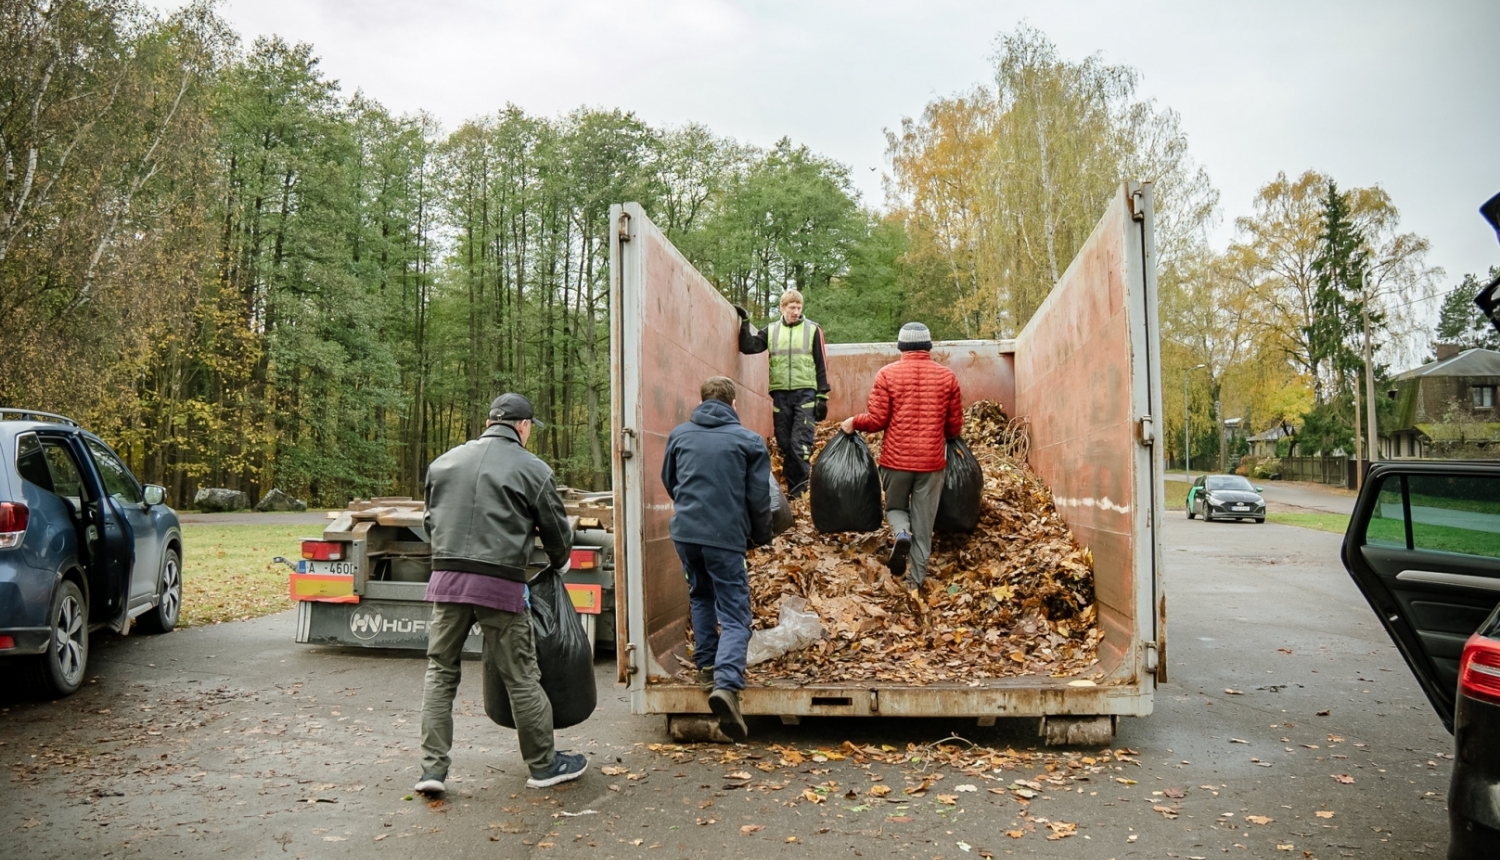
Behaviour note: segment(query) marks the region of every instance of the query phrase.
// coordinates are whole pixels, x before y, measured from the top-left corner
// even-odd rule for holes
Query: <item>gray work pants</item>
[[[460,683],[462,651],[472,626],[477,622],[481,627],[487,659],[494,661],[510,699],[520,750],[532,776],[544,774],[551,768],[555,754],[551,705],[542,689],[530,618],[526,613],[513,613],[469,604],[434,602],[430,623],[421,730],[424,773],[447,774],[453,737],[453,703]]]
[[[906,577],[919,586],[925,578],[931,547],[932,531],[944,483],[944,471],[916,472],[888,469],[883,467],[879,470],[885,498],[886,518],[894,532],[908,531],[912,538]]]

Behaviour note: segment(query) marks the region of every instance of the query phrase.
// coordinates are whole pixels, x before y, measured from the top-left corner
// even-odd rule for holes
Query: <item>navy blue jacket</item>
[[[675,506],[670,529],[672,540],[741,552],[771,542],[770,459],[764,440],[741,425],[733,407],[715,399],[702,402],[694,411],[691,420],[675,427],[668,439],[661,479]]]

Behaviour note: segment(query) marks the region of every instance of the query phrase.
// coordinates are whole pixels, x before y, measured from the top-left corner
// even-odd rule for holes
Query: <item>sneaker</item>
[[[533,774],[526,782],[527,788],[545,788],[577,779],[587,770],[588,764],[585,755],[556,752],[551,769],[540,775]]]
[[[718,717],[720,730],[732,740],[741,741],[748,737],[748,729],[740,710],[738,693],[732,690],[721,688],[713,691],[709,697],[709,703],[713,713]]]
[[[429,795],[439,795],[445,793],[445,787],[446,773],[430,773],[424,772],[414,788],[416,792]]]
[[[910,550],[911,536],[909,532],[903,530],[896,533],[894,546],[887,563],[892,576],[899,578],[904,577],[907,569],[907,562]]]
[[[715,671],[713,666],[701,667],[696,670],[695,681],[705,693],[713,692],[715,685]]]

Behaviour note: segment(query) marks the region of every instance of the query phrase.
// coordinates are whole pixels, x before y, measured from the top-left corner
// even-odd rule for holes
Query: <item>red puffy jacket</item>
[[[930,352],[914,350],[903,353],[899,361],[886,365],[878,372],[868,400],[867,412],[853,417],[854,429],[863,432],[885,431],[879,464],[884,468],[916,472],[942,471],[946,466],[945,441],[960,435],[963,421],[960,386],[952,371],[931,359]]]

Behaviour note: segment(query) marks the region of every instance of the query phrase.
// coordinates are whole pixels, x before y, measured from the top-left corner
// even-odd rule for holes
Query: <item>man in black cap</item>
[[[445,792],[453,730],[452,706],[460,681],[462,649],[472,627],[477,623],[483,632],[486,653],[495,661],[511,703],[520,749],[530,771],[527,787],[544,788],[577,778],[588,768],[585,756],[555,751],[551,705],[541,687],[534,640],[528,613],[527,573],[534,537],[539,535],[551,566],[561,572],[568,570],[573,535],[550,468],[524,448],[534,426],[544,426],[534,418],[532,404],[524,396],[508,392],[493,400],[482,436],[448,451],[428,466],[425,521],[432,551],[432,572],[425,598],[434,603],[428,634],[428,659],[421,726],[422,776],[414,790],[431,796]]]

